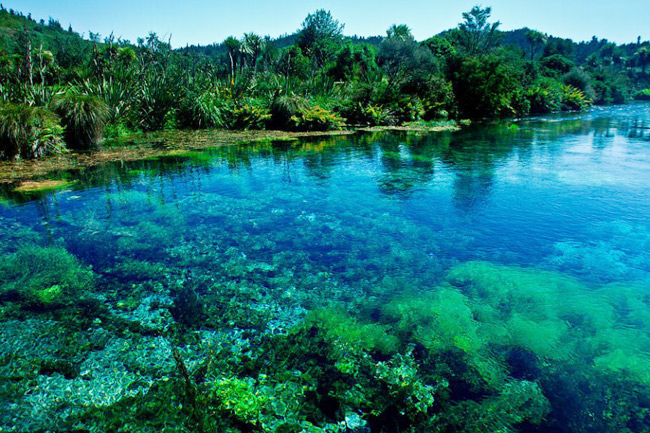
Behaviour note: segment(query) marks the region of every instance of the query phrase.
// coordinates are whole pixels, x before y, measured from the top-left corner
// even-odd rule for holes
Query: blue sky
[[[344,34],[366,36],[383,34],[391,24],[407,24],[418,40],[425,39],[443,30],[455,27],[461,20],[461,14],[477,4],[476,0],[443,1],[439,0],[401,2],[381,0],[292,0],[288,1],[254,0],[184,0],[113,0],[109,1],[75,0],[0,0],[6,8],[13,8],[26,14],[31,12],[34,18],[47,20],[51,16],[59,20],[64,27],[71,23],[74,30],[87,36],[89,30],[105,36],[111,33],[134,42],[152,31],[171,38],[172,45],[176,47],[194,43],[207,44],[221,41],[231,34],[238,37],[247,31],[274,37],[297,30],[307,14],[321,8],[331,11],[332,15],[345,25]],[[534,28],[554,36],[569,37],[577,41],[590,39],[593,35],[620,43],[636,41],[638,35],[644,40],[650,39],[650,0],[621,0],[615,1],[593,0],[539,0],[534,2],[522,0],[494,0],[478,4],[492,7],[492,21],[501,21],[503,30],[525,27]]]

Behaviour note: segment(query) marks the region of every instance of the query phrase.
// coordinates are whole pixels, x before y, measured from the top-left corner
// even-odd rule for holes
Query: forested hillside
[[[597,39],[579,43],[527,29],[501,33],[499,22],[491,22],[491,8],[476,7],[463,14],[459,26],[431,37],[417,42],[406,24],[392,25],[383,37],[344,37],[344,25],[323,9],[308,15],[297,33],[274,39],[251,32],[210,45],[172,49],[169,41],[153,33],[134,42],[91,33],[86,40],[70,28],[65,31],[57,20],[36,22],[31,16],[2,7],[0,20],[0,156],[5,159],[30,158],[70,148],[85,150],[97,146],[104,135],[118,137],[141,131],[188,128],[319,130],[339,129],[345,125],[394,125],[416,122],[452,121],[463,118],[505,117],[570,110],[583,110],[594,104],[613,104],[650,97],[650,43],[646,41],[620,45]]]

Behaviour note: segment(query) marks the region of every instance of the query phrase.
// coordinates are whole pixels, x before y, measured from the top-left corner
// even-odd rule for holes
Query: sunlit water
[[[181,154],[156,160],[111,165],[71,174],[81,181],[73,188],[30,198],[7,192],[7,202],[0,209],[0,251],[13,268],[22,264],[21,274],[5,277],[0,293],[3,341],[2,377],[13,385],[3,385],[0,432],[63,428],[91,409],[106,410],[124,398],[146,395],[155,382],[177,374],[164,335],[180,325],[209,339],[236,332],[284,335],[299,327],[310,311],[333,307],[363,323],[379,323],[387,333],[402,340],[398,349],[386,349],[385,358],[422,346],[430,357],[457,350],[483,384],[463,397],[452,377],[435,371],[449,382],[450,401],[505,395],[504,383],[533,383],[550,402],[541,420],[498,421],[515,431],[649,431],[650,380],[650,105],[633,105],[491,125],[479,124],[454,133],[369,133],[285,143],[259,143]],[[41,264],[37,247],[48,247],[47,254],[72,254],[84,272],[92,265],[93,283],[76,284],[77,277],[40,276],[57,266]],[[69,311],[72,295],[101,302],[103,312]],[[158,368],[132,367],[136,338],[142,338],[141,358],[149,356]],[[180,344],[188,358],[200,363],[206,347]],[[125,376],[105,380],[106,386],[94,382],[116,368]],[[74,342],[57,340],[64,332],[77,332]],[[30,271],[44,282],[31,283]],[[441,408],[428,408],[428,417]],[[83,287],[66,295],[75,284]]]

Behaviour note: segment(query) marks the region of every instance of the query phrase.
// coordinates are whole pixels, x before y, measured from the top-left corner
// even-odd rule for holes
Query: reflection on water
[[[182,431],[199,427],[206,431],[540,431],[650,432],[648,405],[650,401],[650,115],[646,104],[573,114],[470,127],[455,133],[369,133],[296,142],[266,142],[178,153],[159,159],[108,165],[66,175],[81,180],[73,189],[32,196],[4,191],[11,204],[0,207],[0,331],[5,341],[0,353],[0,431],[37,431],[81,428],[112,431],[128,417],[128,431],[157,431],[167,425]]]

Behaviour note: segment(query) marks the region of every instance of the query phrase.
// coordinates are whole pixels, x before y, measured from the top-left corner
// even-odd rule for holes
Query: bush
[[[109,112],[108,107],[104,101],[95,96],[69,92],[65,94],[56,96],[52,100],[51,105],[53,109],[61,118],[62,123],[66,129],[65,132],[65,140],[69,147],[81,150],[87,150],[97,146],[101,140],[103,131],[108,117]]]
[[[628,93],[631,85],[626,77],[622,74],[613,74],[605,72],[599,72],[594,74],[594,86],[595,90],[594,99],[595,103],[600,105],[615,104],[621,104],[627,102],[630,96]]]
[[[453,110],[455,103],[455,98],[452,83],[442,78],[436,77],[431,77],[426,83],[426,87],[423,92],[422,99],[424,109],[423,120],[443,119],[448,117],[449,112]]]
[[[595,98],[595,93],[591,82],[592,80],[590,76],[583,69],[574,68],[562,77],[562,80],[564,84],[571,86],[582,91],[587,96],[591,99]]]
[[[303,98],[296,96],[287,97],[283,96],[275,99],[271,106],[271,126],[279,128],[304,131],[315,131],[336,130],[343,126],[343,120],[340,115],[318,105],[314,105]]]
[[[365,105],[359,102],[350,102],[339,109],[339,113],[346,119],[347,123],[351,124],[375,126],[380,125],[384,125],[388,122],[390,113],[382,105]]]
[[[0,159],[33,158],[62,151],[65,147],[62,141],[64,130],[59,123],[55,114],[43,108],[9,104],[0,105]]]
[[[343,125],[343,119],[336,113],[316,105],[305,110],[292,117],[293,129],[305,131],[318,131],[335,130],[340,129]]]
[[[568,111],[574,111],[572,110],[582,111],[588,109],[592,104],[592,100],[581,90],[569,85],[562,85],[562,109]]]
[[[177,112],[177,118],[179,126],[183,128],[201,129],[210,128],[218,128],[224,126],[223,115],[223,104],[215,93],[207,92],[200,94],[193,92],[187,92],[184,97]]]
[[[530,102],[530,113],[541,114],[562,111],[572,111],[576,110],[581,111],[587,109],[592,106],[593,100],[581,90],[571,85],[563,84],[553,79],[545,78],[537,82],[527,89],[526,96]]]
[[[239,130],[264,129],[268,121],[271,117],[267,108],[262,105],[257,101],[249,101],[242,105],[238,104],[232,104],[224,109],[223,113],[224,125],[229,129]]]
[[[560,75],[568,73],[574,66],[574,63],[565,57],[559,54],[554,54],[554,55],[546,57],[540,60],[540,64],[542,67],[542,73],[547,76],[556,77]]]
[[[650,101],[650,89],[643,89],[636,93],[635,97],[633,97],[637,100],[646,101]]]
[[[461,115],[473,118],[489,116],[507,116],[517,114],[512,107],[512,98],[521,88],[521,75],[515,64],[503,57],[491,55],[483,58],[471,57],[463,60],[453,77],[453,82],[459,109]]]
[[[163,129],[168,126],[176,108],[178,100],[177,89],[178,83],[174,82],[164,74],[151,73],[146,75],[139,84],[136,106],[131,120],[134,122],[136,127],[145,131],[153,131]]]
[[[299,96],[279,96],[274,99],[271,105],[270,111],[271,115],[270,122],[270,127],[281,129],[289,129],[292,125],[292,118],[307,109],[308,105],[307,101],[303,98]]]
[[[558,83],[550,80],[543,80],[527,89],[527,97],[530,102],[530,113],[539,114],[557,112],[561,110],[562,98],[562,94]]]

